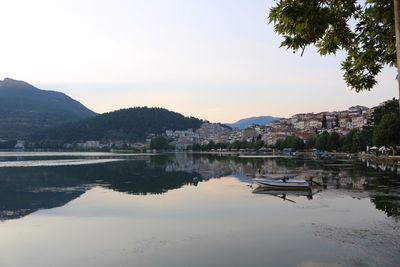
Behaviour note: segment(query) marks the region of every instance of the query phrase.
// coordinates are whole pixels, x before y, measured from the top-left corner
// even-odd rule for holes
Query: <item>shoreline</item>
[[[136,152],[128,150],[105,151],[87,150],[0,150],[0,156],[24,155],[25,156],[33,155],[39,153],[45,155],[64,155],[75,154],[84,156],[85,155],[110,156],[111,155],[121,155],[128,156],[126,155],[139,156],[149,155],[170,154],[182,154],[215,155],[227,155],[240,157],[271,158],[278,157],[276,158],[305,157],[313,158],[313,152],[309,151],[301,151],[297,152],[293,155],[288,155],[284,153],[275,153],[248,151],[158,151]],[[400,166],[400,156],[380,155],[377,156],[372,154],[360,153],[332,152],[328,152],[335,157],[331,158],[347,158],[365,160],[382,163],[396,164]]]
[[[400,156],[395,156],[381,155],[377,156],[370,154],[360,154],[359,157],[362,160],[368,160],[373,162],[391,164],[397,164],[399,167],[400,165]]]

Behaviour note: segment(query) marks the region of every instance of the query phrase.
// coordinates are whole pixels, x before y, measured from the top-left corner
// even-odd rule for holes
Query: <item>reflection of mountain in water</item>
[[[73,199],[77,198],[86,191],[84,184],[75,176],[69,176],[67,173],[60,171],[60,168],[44,168],[0,168],[0,219],[12,219],[21,217],[31,213],[39,209],[46,209],[61,206]]]
[[[173,172],[167,172],[159,167],[150,167],[145,161],[139,160],[137,161],[133,160],[94,165],[63,166],[53,167],[11,168],[0,168],[0,219],[11,219],[21,217],[40,209],[46,209],[61,206],[78,197],[87,190],[98,185],[118,191],[133,194],[160,194],[172,189],[178,188],[184,185],[192,182],[192,177],[198,175],[195,173],[186,173],[181,171]]]
[[[378,209],[382,210],[389,216],[400,217],[400,207],[399,177],[389,172],[384,173],[366,168],[362,163],[335,161],[318,161],[295,159],[255,159],[206,155],[175,154],[177,155],[146,157],[130,160],[91,165],[15,168],[0,168],[0,219],[4,220],[22,217],[40,209],[48,209],[61,206],[78,197],[89,189],[95,186],[100,186],[128,194],[161,194],[184,185],[193,184],[193,177],[198,176],[202,180],[230,175],[237,177],[241,181],[250,182],[249,176],[254,176],[260,170],[265,173],[300,173],[302,178],[316,177],[327,189],[339,190],[358,198],[369,196]]]

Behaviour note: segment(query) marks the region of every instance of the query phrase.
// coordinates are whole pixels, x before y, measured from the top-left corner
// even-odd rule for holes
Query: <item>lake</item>
[[[301,158],[242,157],[218,155],[174,154],[159,155],[90,153],[11,153],[1,152],[0,158],[0,267],[108,266],[228,266],[400,266],[400,174],[396,167],[372,164],[354,160],[316,160]],[[258,171],[268,174],[298,174],[300,178],[313,178],[323,186],[310,192],[258,191],[251,181]]]

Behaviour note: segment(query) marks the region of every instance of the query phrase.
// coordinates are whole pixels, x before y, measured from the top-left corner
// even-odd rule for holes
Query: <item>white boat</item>
[[[255,182],[261,186],[264,187],[274,188],[279,189],[309,189],[310,187],[310,183],[304,180],[288,179],[289,178],[275,179],[255,178],[254,181]]]

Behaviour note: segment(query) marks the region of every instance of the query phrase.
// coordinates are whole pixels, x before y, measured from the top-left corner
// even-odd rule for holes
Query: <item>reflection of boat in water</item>
[[[306,190],[297,190],[277,189],[273,189],[266,187],[259,186],[252,191],[255,194],[261,194],[270,195],[295,203],[297,202],[287,198],[287,196],[294,196],[299,197],[304,196],[311,200],[315,194],[319,193],[322,190],[319,190],[313,191],[311,187],[310,187]]]
[[[272,189],[264,187],[258,186],[260,187],[255,188],[252,192],[256,194],[260,194],[279,195],[284,195],[302,196],[306,196],[310,194],[311,193],[311,189],[309,190],[292,190],[276,189]]]
[[[292,190],[290,189],[297,190],[302,190],[309,189],[311,186],[311,182],[306,182],[308,181],[302,180],[292,179],[284,177],[284,178],[275,179],[259,178],[255,178],[254,181],[255,182],[262,187],[266,187],[270,188],[281,189]]]

